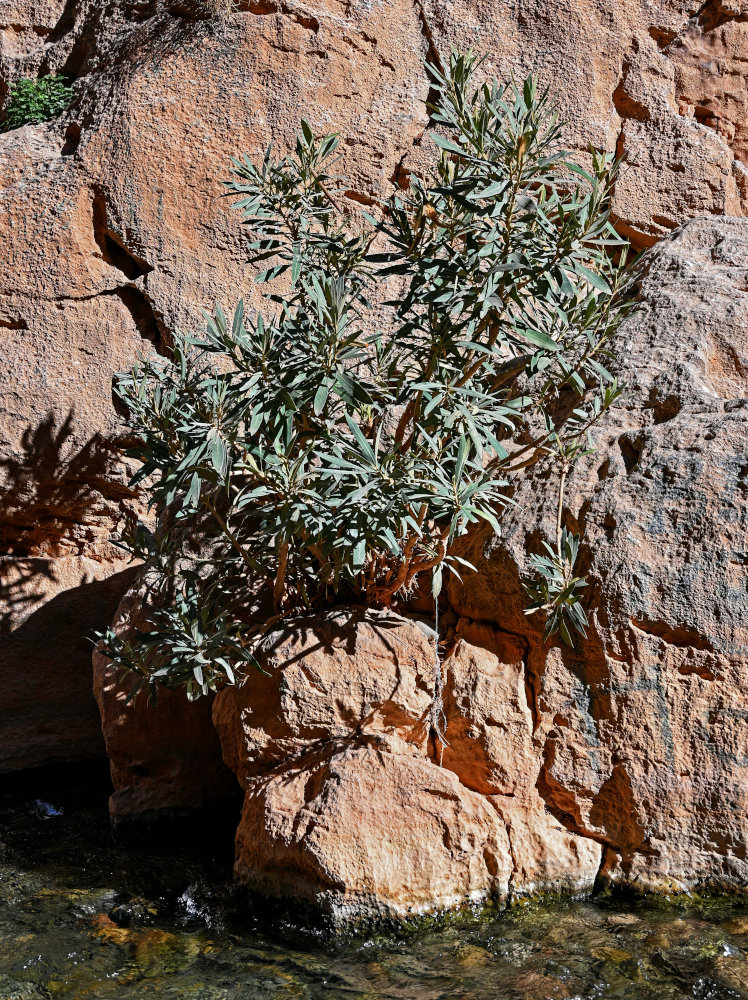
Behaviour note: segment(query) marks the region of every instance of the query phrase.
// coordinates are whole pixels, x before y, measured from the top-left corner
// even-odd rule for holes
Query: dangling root
[[[443,701],[443,687],[442,668],[439,649],[439,617],[438,598],[435,598],[434,658],[435,662],[434,687],[429,718],[431,730],[434,734],[435,740],[440,746],[440,765],[442,767],[444,748],[450,746],[445,737],[447,722]]]

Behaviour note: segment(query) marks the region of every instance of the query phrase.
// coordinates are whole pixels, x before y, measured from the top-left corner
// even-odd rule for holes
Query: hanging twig
[[[447,719],[444,711],[442,667],[439,648],[439,615],[438,596],[434,596],[435,615],[434,644],[434,657],[435,665],[433,693],[429,719],[430,723],[430,728],[441,748],[440,753],[440,766],[442,765],[444,748],[449,746],[445,736],[447,725]]]
[[[556,523],[556,543],[559,559],[563,558],[562,551],[562,515],[564,496],[566,478],[569,470],[569,461],[565,457],[562,462],[562,468],[559,487]]]

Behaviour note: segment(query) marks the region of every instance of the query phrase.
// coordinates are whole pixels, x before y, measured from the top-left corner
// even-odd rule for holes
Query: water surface
[[[227,836],[201,830],[188,850],[182,838],[137,848],[114,844],[105,807],[108,789],[99,774],[74,781],[47,774],[16,780],[0,790],[0,1000],[146,998],[165,1000],[353,1000],[515,1000],[619,998],[729,1000],[748,996],[748,906],[729,900],[627,903],[620,900],[557,901],[514,908],[504,913],[469,914],[404,934],[385,933],[340,939],[303,925],[301,920],[249,901],[230,884],[231,846]]]

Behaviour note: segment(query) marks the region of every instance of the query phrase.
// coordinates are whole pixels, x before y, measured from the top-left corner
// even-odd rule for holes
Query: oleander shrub
[[[146,356],[118,379],[117,390],[129,412],[139,470],[134,479],[149,499],[154,523],[131,525],[121,543],[146,564],[151,614],[145,626],[126,639],[109,630],[103,643],[109,656],[153,687],[185,685],[191,699],[234,680],[255,663],[253,648],[266,625],[261,600],[273,603],[275,617],[345,601],[387,608],[405,600],[424,580],[436,599],[445,573],[473,571],[450,547],[474,523],[486,520],[497,532],[517,479],[539,460],[560,463],[562,487],[572,462],[592,446],[588,433],[621,391],[607,366],[610,339],[623,315],[624,246],[609,221],[608,203],[617,168],[608,155],[591,151],[584,167],[563,151],[551,97],[530,77],[522,84],[477,83],[474,55],[453,53],[446,68],[433,68],[434,169],[369,214],[345,197],[347,182],[336,174],[338,136],[317,137],[304,121],[293,153],[235,160],[226,186],[249,229],[249,257],[264,288],[264,306],[255,313],[240,302],[230,317],[218,308],[201,334],[176,336],[170,356]],[[530,603],[567,642],[587,624],[580,599],[584,582],[574,570],[580,540],[562,525],[560,499],[558,533],[535,558]],[[400,289],[375,315],[371,297],[387,287]]]

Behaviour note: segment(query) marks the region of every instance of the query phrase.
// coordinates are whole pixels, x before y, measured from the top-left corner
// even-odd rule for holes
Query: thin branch
[[[563,458],[562,468],[559,486],[556,523],[556,540],[557,550],[560,560],[562,557],[562,547],[561,543],[562,537],[562,515],[565,485],[567,476],[569,469],[569,462],[567,458]]]
[[[216,509],[208,497],[204,496],[202,499],[218,523],[223,533],[227,538],[233,547],[239,554],[247,566],[254,571],[258,571],[260,568],[256,562],[244,549],[239,542],[235,535],[229,528],[226,522]]]
[[[284,595],[288,558],[289,547],[288,542],[282,541],[278,548],[278,563],[276,575],[274,583],[274,605],[277,611],[281,610]]]

